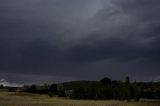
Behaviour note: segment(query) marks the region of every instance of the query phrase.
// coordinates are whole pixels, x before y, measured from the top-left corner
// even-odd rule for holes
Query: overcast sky
[[[98,80],[106,76],[112,79],[123,79],[128,75],[133,79],[144,81],[160,81],[160,12],[159,14],[160,6],[160,0],[0,0],[0,78],[4,78],[10,81],[21,83],[31,83],[54,82],[58,82],[74,80]]]

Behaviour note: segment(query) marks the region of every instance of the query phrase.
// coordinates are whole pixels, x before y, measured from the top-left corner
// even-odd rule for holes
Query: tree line
[[[125,78],[125,81],[111,80],[110,78],[106,77],[98,81],[77,81],[67,82],[59,84],[52,84],[36,85],[25,86],[19,91],[23,92],[36,93],[42,95],[42,94],[46,94],[50,96],[51,97],[57,96],[60,97],[67,97],[73,99],[85,99],[104,100],[109,100],[113,99],[118,100],[125,100],[129,101],[134,99],[135,101],[139,101],[140,98],[156,99],[160,99],[160,83],[157,82],[157,83],[150,82],[142,83],[134,81],[135,82],[130,82],[130,78],[128,77]]]

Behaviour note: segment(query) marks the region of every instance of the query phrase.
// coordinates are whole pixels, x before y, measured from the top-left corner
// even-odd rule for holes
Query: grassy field
[[[105,100],[101,101],[87,100],[73,100],[62,98],[55,98],[57,97],[51,98],[46,95],[31,94],[27,93],[9,92],[2,91],[4,92],[0,92],[0,106],[160,106],[160,102],[158,101],[151,101],[147,100],[138,102],[129,102],[129,103],[125,101],[109,101]]]

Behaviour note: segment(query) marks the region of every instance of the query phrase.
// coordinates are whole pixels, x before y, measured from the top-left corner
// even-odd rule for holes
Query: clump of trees
[[[139,94],[140,94],[138,86],[136,86],[136,82],[133,84],[130,83],[129,77],[126,77],[126,81],[125,82],[119,81],[111,81],[111,79],[110,79],[106,77],[106,78],[101,79],[100,81],[95,83],[95,84],[83,86],[80,84],[73,89],[73,94],[72,92],[71,98],[76,99],[108,99],[125,100],[130,101],[130,99],[135,99],[137,102],[139,99]]]
[[[33,85],[29,86],[25,86],[23,92],[37,93],[40,94],[47,94],[51,97],[57,96],[62,97],[68,97],[74,99],[93,99],[97,100],[100,99],[107,100],[111,99],[120,100],[126,100],[129,102],[132,98],[132,100],[139,101],[140,97],[141,98],[160,99],[160,83],[144,83],[130,82],[130,80],[128,76],[125,79],[125,81],[113,81],[109,78],[107,77],[103,78],[99,81],[77,81],[67,82],[59,84],[44,84],[43,86]]]

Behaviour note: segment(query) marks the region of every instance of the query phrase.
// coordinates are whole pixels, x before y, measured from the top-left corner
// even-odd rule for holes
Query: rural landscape
[[[98,81],[78,81],[66,82],[58,84],[54,84],[34,85],[26,85],[19,87],[9,87],[1,85],[0,90],[0,106],[159,106],[160,104],[160,82],[155,82],[157,83],[151,82],[142,83],[138,82],[130,82],[129,77],[126,77],[125,82],[119,81],[113,81],[107,77],[106,77]]]
[[[160,106],[160,11],[160,0],[0,0],[0,106]]]

